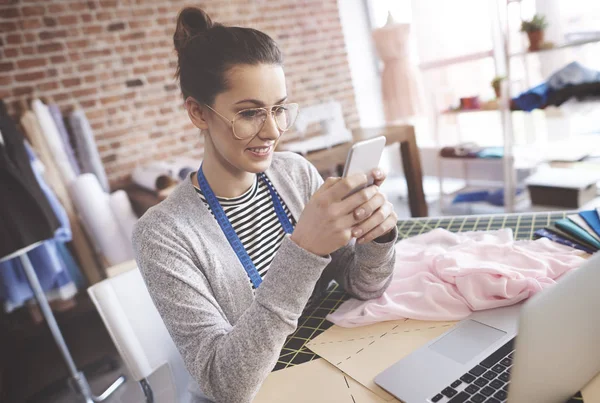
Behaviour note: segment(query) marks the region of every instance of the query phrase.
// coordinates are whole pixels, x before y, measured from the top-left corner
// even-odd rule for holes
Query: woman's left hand
[[[392,204],[388,201],[384,194],[379,191],[375,196],[354,211],[354,217],[360,222],[352,229],[352,235],[356,238],[358,244],[364,244],[383,236],[387,234],[395,228],[398,219]],[[374,179],[374,185],[378,187],[385,181],[386,175],[381,169],[377,169],[372,172]]]

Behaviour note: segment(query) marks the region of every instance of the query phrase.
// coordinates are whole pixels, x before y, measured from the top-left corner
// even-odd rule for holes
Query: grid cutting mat
[[[399,240],[428,232],[436,228],[442,228],[454,232],[497,230],[504,228],[512,228],[516,239],[523,240],[533,239],[535,231],[544,227],[559,219],[566,218],[567,212],[546,212],[544,213],[532,213],[480,216],[464,216],[411,219],[398,222]],[[324,298],[306,309],[305,313],[299,318],[297,330],[289,336],[282,350],[274,371],[307,362],[319,357],[306,347],[306,343],[333,325],[324,318],[350,297],[334,284],[328,291]],[[579,394],[569,402],[582,402]]]

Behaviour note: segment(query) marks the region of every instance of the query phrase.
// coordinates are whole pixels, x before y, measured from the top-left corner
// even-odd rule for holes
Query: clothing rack
[[[22,263],[26,276],[45,319],[62,356],[68,368],[69,374],[69,386],[82,398],[85,403],[102,402],[112,395],[126,380],[124,376],[119,376],[100,396],[95,396],[92,392],[84,373],[78,370],[71,355],[43,290],[36,273],[27,254],[31,250],[39,246],[43,242],[38,242],[19,250],[5,257],[0,258],[0,262],[18,257]]]

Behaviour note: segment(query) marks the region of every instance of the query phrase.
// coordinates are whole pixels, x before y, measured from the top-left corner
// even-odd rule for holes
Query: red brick
[[[22,8],[22,14],[25,16],[40,16],[44,15],[45,8],[42,6],[28,6]]]
[[[120,35],[120,39],[123,41],[133,40],[145,38],[146,35],[145,32],[141,31],[139,32],[137,32],[125,34]]]
[[[33,87],[29,86],[22,86],[24,87],[19,87],[13,88],[13,95],[19,97],[17,96],[27,95],[31,95],[33,92]]]
[[[23,55],[31,55],[35,54],[35,48],[32,46],[21,47],[21,51]]]
[[[113,13],[104,11],[106,12],[98,12],[96,15],[96,19],[99,21],[107,21],[113,19]]]
[[[17,67],[21,69],[25,69],[28,68],[45,66],[48,60],[39,58],[37,59],[31,59],[19,60],[17,63]]]
[[[5,86],[11,84],[13,80],[11,76],[6,75],[2,75],[1,77],[0,75],[0,84],[1,86]]]
[[[84,26],[83,29],[84,34],[89,35],[93,35],[98,34],[102,32],[103,28],[102,26],[97,25],[95,26]]]
[[[93,15],[89,13],[85,13],[87,14],[80,14],[80,16],[83,22],[88,23],[86,22],[91,22],[93,19]]]
[[[87,59],[92,59],[104,56],[110,56],[112,53],[110,49],[97,49],[95,50],[87,51],[83,53],[84,58]]]
[[[0,63],[0,72],[6,72],[14,70],[14,64],[11,62],[3,62],[5,63]]]
[[[48,11],[53,14],[59,13],[63,12],[67,10],[67,6],[64,4],[49,4],[48,7]]]
[[[78,23],[78,19],[76,15],[69,15],[65,16],[62,16],[58,17],[58,21],[61,26],[69,25],[73,25]]]
[[[100,3],[101,7],[104,8],[117,7],[118,2],[116,1],[118,0],[101,0]]]
[[[97,76],[93,75],[89,76],[84,77],[84,81],[87,83],[95,83],[97,80],[98,79]]]
[[[83,49],[88,47],[89,41],[86,39],[81,39],[79,40],[78,40],[67,42],[67,45],[68,49]]]
[[[80,98],[88,97],[94,95],[96,95],[98,92],[99,91],[95,88],[87,88],[89,89],[84,89],[78,90],[73,92],[73,96]]]
[[[133,73],[136,75],[149,73],[148,72],[151,70],[147,67],[138,67],[134,68]]]
[[[58,73],[57,69],[53,68],[47,70],[48,77],[55,77],[59,74]]]
[[[50,43],[46,44],[40,45],[37,48],[39,53],[43,53],[56,52],[62,50],[63,50],[64,47],[62,43]]]
[[[121,96],[108,96],[110,97],[105,97],[100,99],[102,105],[107,105],[121,101]]]
[[[62,80],[62,85],[66,88],[67,88],[79,85],[81,84],[81,79],[79,78],[72,78],[68,79]]]
[[[0,9],[0,18],[5,19],[13,18],[17,18],[21,15],[18,8],[7,8],[5,9]]]
[[[57,102],[60,102],[68,100],[71,98],[71,94],[69,93],[61,93],[59,94],[53,95],[53,100]]]
[[[34,81],[38,80],[43,79],[46,75],[44,71],[39,71],[35,72],[32,72],[19,74],[15,75],[15,80],[19,82],[30,81]]]
[[[86,72],[94,70],[96,66],[94,63],[86,63],[84,64],[80,64],[78,67],[78,71],[81,72]]]
[[[19,21],[19,23],[21,27],[21,29],[25,30],[29,30],[38,29],[42,27],[43,26],[41,21],[38,17],[33,19],[28,19]],[[0,31],[5,32],[9,32],[9,31],[2,29],[0,29]]]
[[[108,25],[107,29],[109,32],[120,31],[125,29],[125,23],[121,22],[116,22],[118,23],[113,23],[109,25]]]
[[[144,9],[134,9],[132,14],[134,15],[132,16],[150,16],[154,14],[154,12],[152,9],[148,8]]]
[[[59,83],[55,81],[51,81],[53,82],[49,82],[38,85],[38,89],[42,91],[49,91],[54,90],[59,88]]]
[[[89,9],[88,8],[87,5],[80,1],[76,1],[76,2],[70,4],[70,8],[72,11],[76,11],[78,12]]]
[[[68,35],[66,30],[62,30],[58,31],[43,31],[39,33],[39,37],[41,40],[45,40],[59,38],[66,38]]]
[[[43,20],[45,26],[50,27],[55,27],[57,24],[57,20],[54,18],[49,17],[45,17]]]
[[[88,108],[94,107],[96,104],[96,100],[87,100],[85,101],[80,101],[80,104],[82,107],[87,109]]]
[[[12,34],[7,36],[6,39],[6,43],[12,45],[18,45],[23,43],[23,37],[22,35],[17,33],[18,34]]]
[[[49,59],[52,64],[57,64],[64,63],[68,60],[67,59],[64,55],[55,55],[57,56],[53,56]]]
[[[93,10],[97,8],[96,1],[93,1],[91,0],[87,2],[87,4],[88,8]]]

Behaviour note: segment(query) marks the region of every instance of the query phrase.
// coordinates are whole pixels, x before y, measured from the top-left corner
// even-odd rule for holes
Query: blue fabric
[[[587,211],[581,211],[579,214],[585,221],[594,231],[597,235],[600,235],[600,219],[596,211],[594,210],[591,210]]]
[[[477,158],[492,159],[503,158],[504,154],[504,148],[502,147],[487,147],[477,153]]]
[[[519,110],[528,111],[528,112],[545,106],[549,97],[554,91],[558,91],[570,86],[579,85],[589,83],[600,82],[600,71],[589,69],[576,62],[572,62],[561,69],[552,74],[547,81],[529,90],[524,92],[512,100]]]
[[[48,291],[60,288],[74,282],[78,289],[85,285],[85,281],[77,264],[64,244],[72,239],[72,234],[68,217],[66,212],[53,192],[43,179],[42,167],[30,146],[25,142],[32,169],[44,194],[48,200],[61,225],[55,232],[54,239],[46,241],[36,248],[28,252],[27,254],[37,275],[43,290]],[[13,308],[21,306],[28,300],[34,297],[33,292],[25,275],[20,258],[18,257],[0,263],[0,300],[5,301],[5,306]]]
[[[31,165],[37,181],[48,201],[53,211],[60,223],[60,227],[55,232],[54,240],[64,242],[68,242],[72,240],[72,233],[68,216],[64,208],[50,187],[44,181],[41,163],[37,158],[29,143],[25,142],[26,149],[28,154]]]
[[[528,112],[541,107],[545,105],[551,90],[547,83],[543,83],[529,90],[524,92],[517,97],[513,99],[513,101],[519,110],[528,111]]]
[[[27,253],[40,282],[42,289],[46,291],[62,287],[71,282],[71,278],[63,261],[61,258],[56,246],[56,241],[51,240],[44,242],[38,247]],[[34,297],[33,292],[26,277],[20,258],[17,257],[7,261],[0,262],[0,299],[8,302],[13,306],[17,307],[22,305],[28,300]]]
[[[536,236],[546,238],[563,245],[567,246],[584,251],[587,253],[592,254],[596,251],[585,246],[560,236],[546,229],[540,229],[534,232]]]

